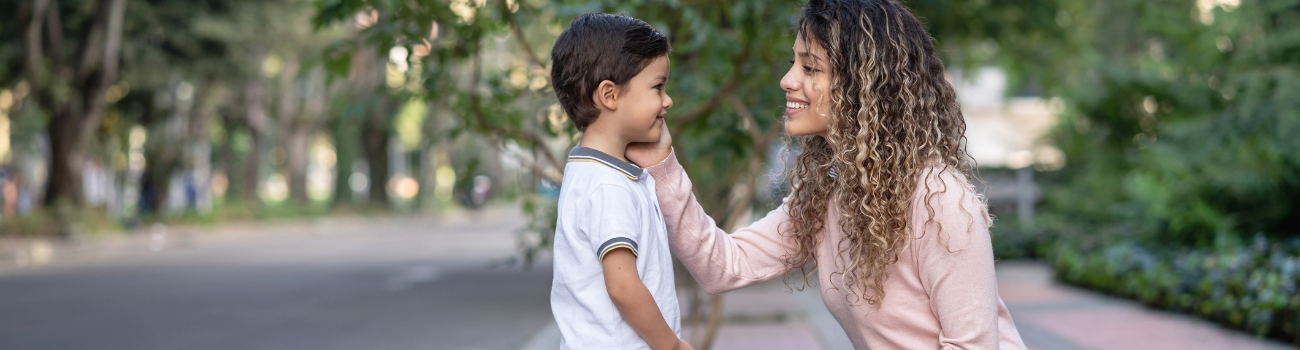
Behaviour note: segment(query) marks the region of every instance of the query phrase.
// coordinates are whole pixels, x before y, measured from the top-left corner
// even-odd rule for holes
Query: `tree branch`
[[[535,65],[540,69],[545,70],[547,69],[546,65],[534,52],[531,46],[527,41],[525,37],[522,29],[519,25],[509,7],[508,0],[500,0],[499,3],[504,17],[514,36],[531,63]],[[549,80],[549,75],[545,78]]]
[[[88,139],[99,125],[107,107],[106,94],[107,89],[112,85],[117,78],[121,44],[121,40],[126,2],[126,0],[108,0],[104,13],[106,17],[104,21],[105,27],[103,32],[105,37],[100,68],[100,79],[89,92],[91,106],[80,127],[79,134],[82,140]]]
[[[739,55],[738,55],[731,65],[735,68],[728,80],[718,92],[707,101],[694,109],[678,117],[674,118],[674,126],[671,131],[671,134],[675,135],[679,134],[682,128],[691,121],[698,118],[711,110],[720,104],[724,96],[731,94],[739,85],[741,76],[740,67],[750,54],[752,46],[752,42],[746,44]]]
[[[470,114],[479,126],[490,137],[498,135],[505,135],[512,138],[524,141],[532,145],[543,146],[541,154],[553,169],[564,169],[561,164],[545,147],[545,143],[540,136],[522,131],[503,127],[493,124],[485,117],[477,91],[482,69],[481,38],[476,41],[472,60],[471,85],[468,91],[471,108]],[[536,161],[532,161],[531,167],[542,175],[559,184],[562,180],[562,176],[558,176],[561,170],[552,170],[548,171],[541,168]]]
[[[41,29],[51,0],[36,0],[32,5],[24,35],[25,53],[25,62],[24,62],[27,78],[35,86],[39,86],[42,80],[40,76],[42,72],[41,65],[43,54],[43,44],[41,38]]]
[[[751,137],[754,141],[754,149],[765,149],[769,142],[778,135],[782,125],[777,123],[765,130],[760,131],[758,122],[754,114],[745,105],[742,100],[733,94],[727,94],[727,101],[737,112],[741,117],[746,119],[750,124],[749,132]]]
[[[513,151],[506,147],[504,147],[504,143],[500,142],[496,142],[499,149],[503,151],[503,153],[512,155],[514,157],[535,173],[540,175],[558,184],[562,183],[563,176],[559,168],[551,167],[545,167],[538,163],[536,159]],[[542,153],[548,153],[544,149]]]

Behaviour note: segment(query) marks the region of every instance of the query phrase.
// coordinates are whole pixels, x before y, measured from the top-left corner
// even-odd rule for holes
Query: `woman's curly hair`
[[[887,267],[895,262],[910,240],[909,213],[918,184],[926,184],[926,206],[931,222],[936,212],[928,200],[942,191],[930,191],[928,184],[942,173],[954,174],[967,185],[971,169],[963,144],[966,126],[953,88],[945,76],[945,71],[931,37],[905,6],[893,0],[811,0],[798,17],[798,31],[810,51],[813,42],[826,49],[828,62],[813,62],[832,74],[830,90],[820,95],[830,97],[829,130],[826,136],[810,136],[797,140],[802,151],[796,159],[791,176],[792,192],[786,204],[791,217],[783,232],[798,243],[796,251],[786,254],[785,263],[793,268],[811,260],[826,224],[828,205],[837,205],[843,240],[835,243],[839,254],[834,261],[847,261],[847,266],[835,266],[850,294],[877,308],[883,299]],[[826,272],[830,267],[813,267]]]

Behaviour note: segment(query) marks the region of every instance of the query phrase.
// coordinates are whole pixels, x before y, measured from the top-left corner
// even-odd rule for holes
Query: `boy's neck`
[[[579,146],[596,150],[616,158],[625,162],[630,162],[626,159],[625,154],[628,143],[617,137],[600,133],[591,134],[590,132],[595,130],[589,130],[583,136]]]

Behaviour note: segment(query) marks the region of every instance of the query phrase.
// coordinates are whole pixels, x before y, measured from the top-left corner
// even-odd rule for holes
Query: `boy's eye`
[[[653,87],[657,90],[663,90],[664,86],[664,84],[660,84]]]

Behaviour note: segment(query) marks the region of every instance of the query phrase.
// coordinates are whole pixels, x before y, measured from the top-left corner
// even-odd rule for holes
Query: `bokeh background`
[[[784,98],[777,81],[787,71],[799,1],[289,0],[20,0],[0,2],[0,311],[0,348],[232,348],[360,348],[509,349],[548,342],[549,246],[564,155],[580,138],[549,90],[549,48],[574,15],[595,11],[624,13],[647,21],[669,37],[674,47],[669,92],[677,102],[667,119],[699,200],[722,227],[740,228],[773,207],[786,190],[783,162],[795,152],[779,126]],[[1003,294],[1031,348],[1149,348],[1140,341],[1194,339],[1185,348],[1300,347],[1300,93],[1300,0],[910,0],[905,2],[926,25],[941,50],[967,119],[967,144],[997,222],[992,231]],[[686,332],[697,348],[837,348],[836,325],[819,321],[815,310],[765,289],[729,298],[705,295],[679,272]],[[1116,308],[1112,315],[1051,313],[1080,300]],[[795,343],[747,341],[775,335]],[[1054,304],[1033,304],[1063,295],[1079,296]],[[353,289],[374,284],[375,295]]]

